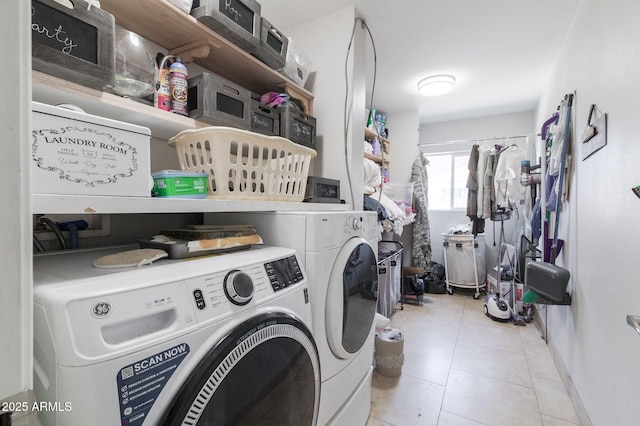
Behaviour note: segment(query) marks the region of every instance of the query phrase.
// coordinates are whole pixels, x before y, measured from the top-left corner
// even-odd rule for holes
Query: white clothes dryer
[[[275,247],[258,247],[222,255],[184,260],[161,260],[152,265],[122,270],[95,269],[91,266],[95,259],[115,251],[102,249],[38,255],[34,257],[34,320],[35,324],[34,385],[37,399],[59,409],[39,413],[41,423],[49,426],[232,425],[281,424],[316,425],[319,406],[320,380],[319,355],[311,332],[312,320],[306,275],[294,250]]]
[[[322,384],[318,425],[341,425],[350,426],[366,424],[371,406],[371,382],[374,341],[374,320],[376,311],[377,271],[377,243],[380,235],[376,212],[343,211],[339,212],[256,212],[237,214],[210,214],[206,216],[206,222],[226,224],[249,223],[255,225],[257,231],[266,243],[293,248],[297,251],[308,274],[313,318],[313,332],[320,356]]]

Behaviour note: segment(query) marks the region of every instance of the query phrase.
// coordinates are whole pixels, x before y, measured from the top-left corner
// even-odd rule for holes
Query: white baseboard
[[[579,395],[574,385],[570,375],[555,346],[552,339],[548,334],[548,328],[546,328],[537,306],[536,307],[534,321],[536,326],[547,343],[551,355],[574,407],[574,409],[580,421],[582,426],[593,426],[591,422]]]

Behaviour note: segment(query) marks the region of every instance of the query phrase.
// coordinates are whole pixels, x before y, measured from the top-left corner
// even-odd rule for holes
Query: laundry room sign
[[[155,354],[139,360],[120,369],[117,375],[117,389],[119,398],[121,425],[133,426],[142,425],[155,402],[172,375],[190,351],[188,344],[182,343]]]
[[[32,157],[32,181],[35,193],[46,194],[129,196],[150,197],[152,182],[150,176],[150,130],[147,128],[84,113],[72,106],[59,107],[33,102],[31,151]]]

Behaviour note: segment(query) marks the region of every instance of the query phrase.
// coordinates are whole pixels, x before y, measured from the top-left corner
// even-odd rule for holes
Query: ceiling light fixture
[[[445,94],[449,92],[454,88],[456,80],[452,75],[436,75],[424,78],[418,84],[418,88],[421,95],[426,96],[437,96]]]

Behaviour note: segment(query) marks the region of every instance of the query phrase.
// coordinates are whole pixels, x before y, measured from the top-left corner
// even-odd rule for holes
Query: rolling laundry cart
[[[485,234],[478,234],[475,238],[473,234],[442,234],[443,238],[444,254],[444,263],[446,274],[445,278],[446,282],[447,293],[453,295],[453,287],[466,288],[475,288],[474,299],[479,299],[481,290],[486,287],[485,245],[484,240]]]
[[[395,241],[379,240],[378,263],[378,301],[377,312],[390,319],[397,303],[403,303],[403,286],[402,267],[403,247],[402,243]],[[403,304],[400,308],[403,309]]]

